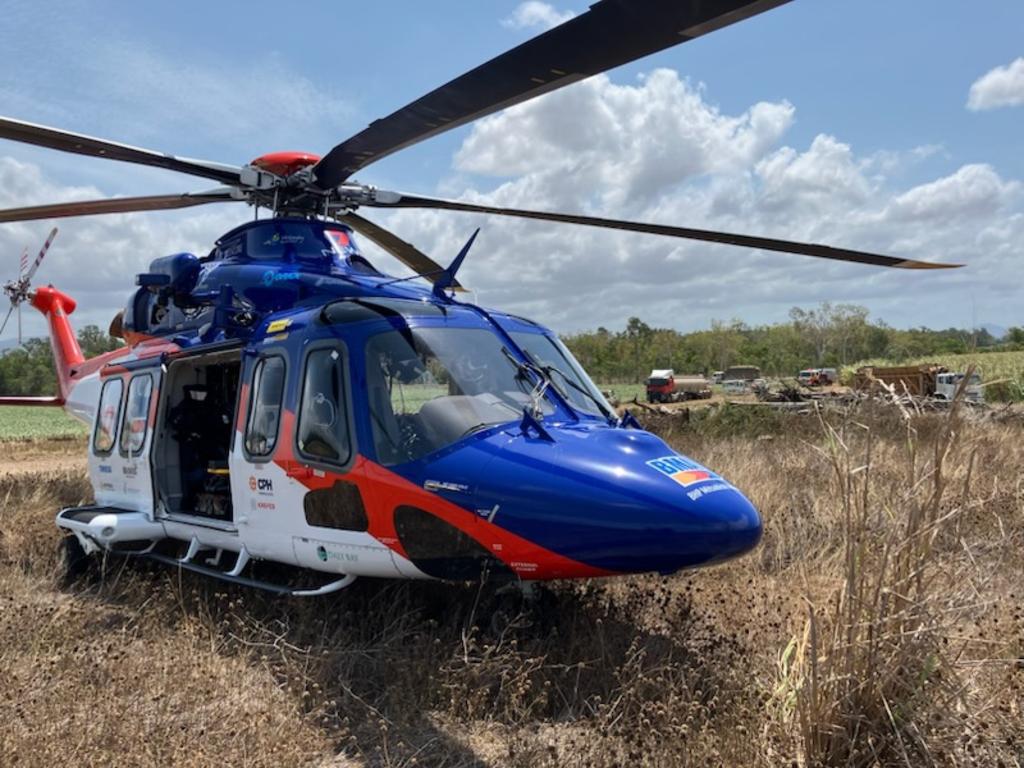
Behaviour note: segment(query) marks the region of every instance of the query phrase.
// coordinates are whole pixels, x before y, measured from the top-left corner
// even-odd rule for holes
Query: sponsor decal
[[[434,480],[426,480],[423,487],[429,491],[439,491],[466,492],[469,490],[469,486],[465,484]]]
[[[353,553],[339,552],[328,548],[322,544],[317,546],[316,550],[318,558],[325,563],[332,561],[339,562],[358,562],[359,558],[358,554]]]
[[[292,322],[291,318],[273,320],[268,326],[267,331],[268,334],[280,333],[289,327]]]
[[[124,476],[132,477],[136,477],[138,473],[138,469],[137,465],[126,465],[122,467],[122,472]]]
[[[262,277],[262,281],[265,286],[270,287],[276,283],[297,280],[301,280],[301,273],[296,271],[286,272],[276,272],[272,270],[267,270]]]
[[[340,249],[344,249],[350,246],[351,240],[346,232],[337,230],[327,230],[325,232],[330,240]]]
[[[262,495],[273,495],[273,483],[271,479],[262,477],[250,476],[249,481],[249,487],[251,491],[256,492]]]
[[[348,258],[358,254],[358,253],[348,234],[344,231],[330,230],[325,230],[325,233],[337,253],[344,257]]]
[[[290,244],[300,244],[304,242],[305,238],[304,236],[295,234],[288,234],[282,235],[279,233],[275,233],[272,237],[264,241],[262,245],[271,247]]]
[[[255,504],[256,509],[267,510],[275,510],[277,505],[272,502],[260,501]]]
[[[493,523],[493,521],[500,508],[500,504],[495,504],[494,507],[489,509],[485,508],[478,508],[476,511],[479,516],[485,519],[489,522]]]
[[[112,474],[112,467],[109,465],[104,465],[100,464],[99,467],[99,472],[105,474]]]
[[[718,482],[713,484],[700,487],[686,493],[691,500],[695,501],[706,495],[725,490],[732,490],[732,486],[725,482]]]
[[[709,480],[721,480],[718,476],[695,462],[678,455],[651,460],[645,463],[673,480],[684,487]]]

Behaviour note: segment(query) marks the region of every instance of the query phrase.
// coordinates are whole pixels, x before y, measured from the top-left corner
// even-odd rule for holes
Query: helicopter
[[[216,182],[217,188],[183,194],[102,199],[1,210],[0,222],[248,203],[258,215],[221,236],[208,254],[178,253],[153,259],[109,329],[125,346],[89,360],[83,358],[69,319],[77,303],[53,285],[31,288],[25,279],[7,284],[12,310],[27,301],[48,319],[59,393],[51,398],[1,398],[2,405],[58,405],[89,425],[88,470],[96,501],[60,510],[55,518],[73,563],[104,552],[143,558],[229,582],[294,596],[324,595],[346,588],[358,577],[530,582],[654,572],[666,574],[721,562],[753,550],[763,534],[759,513],[743,493],[714,471],[672,449],[626,411],[620,417],[553,331],[534,321],[462,300],[458,273],[478,233],[445,266],[361,213],[361,209],[414,209],[480,213],[652,234],[893,268],[940,269],[959,266],[747,235],[546,211],[523,210],[386,190],[354,180],[353,176],[388,155],[502,109],[772,9],[787,0],[600,0],[585,11],[382,118],[320,156],[304,152],[272,152],[241,166],[184,158],[8,118],[0,118],[0,138],[77,154],[166,169]],[[364,236],[413,270],[414,277],[395,277],[378,269],[359,249]],[[303,570],[313,584],[267,576],[263,563]]]

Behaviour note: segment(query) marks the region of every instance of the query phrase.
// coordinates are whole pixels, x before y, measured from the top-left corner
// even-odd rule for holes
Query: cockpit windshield
[[[387,466],[414,460],[447,446],[483,428],[516,420],[522,417],[524,407],[537,408],[544,415],[555,410],[544,391],[540,379],[510,360],[499,337],[485,329],[438,327],[386,331],[370,338],[366,345],[367,379],[370,415],[378,461]]]

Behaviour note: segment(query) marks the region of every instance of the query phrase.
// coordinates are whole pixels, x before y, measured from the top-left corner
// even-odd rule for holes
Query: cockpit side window
[[[298,428],[297,446],[301,454],[316,461],[339,465],[346,465],[353,455],[348,417],[348,398],[345,383],[343,355],[339,349],[332,347],[323,347],[312,351],[307,355]]]
[[[269,457],[273,452],[277,443],[284,391],[286,368],[284,358],[276,355],[262,358],[256,363],[253,378],[251,403],[245,439],[246,452],[252,457]]]

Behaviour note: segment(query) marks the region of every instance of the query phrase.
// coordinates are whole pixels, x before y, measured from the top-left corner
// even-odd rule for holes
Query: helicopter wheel
[[[72,584],[86,574],[92,563],[90,555],[86,552],[75,534],[66,535],[59,546],[60,550],[60,559],[63,573],[62,578],[65,586]]]

